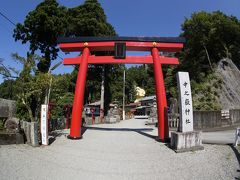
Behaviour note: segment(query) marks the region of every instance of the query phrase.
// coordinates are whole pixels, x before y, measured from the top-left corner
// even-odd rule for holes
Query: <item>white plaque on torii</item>
[[[178,88],[179,104],[180,104],[179,108],[180,114],[179,132],[189,132],[193,131],[193,113],[192,102],[192,98],[190,82],[189,73],[187,72],[178,72],[177,74]]]

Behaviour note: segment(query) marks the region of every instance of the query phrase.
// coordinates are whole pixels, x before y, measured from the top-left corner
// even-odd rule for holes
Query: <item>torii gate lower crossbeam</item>
[[[145,38],[140,38],[113,37],[103,37],[99,38],[93,37],[79,37],[77,38],[64,38],[60,39],[60,48],[65,52],[82,51],[82,55],[74,58],[65,58],[62,64],[67,65],[80,64],[75,90],[75,94],[74,98],[72,114],[71,126],[69,138],[74,139],[78,139],[82,138],[81,132],[82,118],[82,114],[86,77],[88,68],[88,64],[153,64],[154,66],[155,87],[156,91],[158,116],[158,139],[161,141],[165,141],[169,138],[169,134],[167,112],[167,106],[166,93],[164,83],[164,79],[162,69],[162,64],[180,64],[177,58],[164,57],[159,55],[159,51],[174,52],[179,51],[183,48],[184,38]],[[124,42],[126,46],[126,51],[137,51],[135,50],[144,51],[150,51],[152,56],[127,56],[123,59],[119,59],[115,57],[111,56],[98,56],[90,55],[90,51],[114,51],[114,46],[116,42]]]

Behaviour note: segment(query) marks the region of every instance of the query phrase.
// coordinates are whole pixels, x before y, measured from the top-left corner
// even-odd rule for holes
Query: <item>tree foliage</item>
[[[86,0],[84,4],[74,8],[68,10],[70,18],[69,23],[70,25],[66,35],[71,37],[80,36],[115,36],[116,33],[112,25],[107,22],[107,18],[101,5],[97,0]],[[105,105],[109,104],[113,99],[119,99],[119,96],[117,92],[121,91],[120,86],[118,86],[119,80],[122,76],[121,73],[122,65],[93,65],[89,65],[86,87],[85,96],[85,103],[99,100],[100,98],[101,79],[103,71],[102,70],[103,66],[105,70],[104,72],[105,80]],[[93,52],[96,56],[101,55],[111,55],[112,52]],[[73,73],[73,82],[77,82],[76,81],[78,66]],[[105,109],[108,109],[107,105]]]
[[[97,0],[86,0],[84,4],[78,6],[73,8],[66,8],[58,4],[56,0],[46,0],[37,6],[35,10],[29,12],[23,24],[18,24],[14,32],[15,40],[21,40],[23,44],[29,42],[31,54],[34,54],[38,49],[43,55],[43,57],[38,64],[38,70],[41,72],[48,72],[52,60],[56,58],[58,50],[57,45],[57,37],[62,36],[69,36],[73,37],[78,36],[115,36],[116,33],[112,25],[108,23],[105,13],[100,4]],[[100,97],[100,87],[102,71],[102,65],[92,65],[88,71],[88,79],[86,87],[85,102],[96,100]],[[116,79],[118,72],[117,72],[121,65],[106,65],[105,68],[106,81],[105,82],[105,101],[107,105],[111,101],[110,90],[114,95],[115,90],[111,90],[111,79],[117,80]],[[70,93],[74,92],[74,88],[76,80],[78,67],[76,67],[68,80],[70,80],[69,90],[71,89]],[[94,54],[99,55],[109,54],[109,52],[93,52]],[[59,92],[53,92],[57,94]]]
[[[191,76],[198,82],[201,82],[210,72],[211,74],[212,69],[217,62],[223,58],[227,57],[232,59],[240,68],[239,58],[240,60],[240,24],[239,20],[235,17],[226,15],[218,11],[211,13],[203,12],[193,13],[190,19],[186,19],[182,26],[183,33],[180,35],[186,38],[186,43],[182,52],[180,56],[181,60],[181,64],[180,68],[189,71]]]
[[[101,5],[97,0],[86,0],[84,4],[74,8],[69,9],[68,13],[70,18],[69,19],[70,25],[66,35],[69,36],[112,36],[116,35],[115,31],[112,25],[107,22],[107,18]]]
[[[60,35],[64,35],[67,27],[68,23],[67,9],[65,7],[61,6],[54,0],[45,0],[36,7],[36,9],[28,13],[23,24],[18,23],[15,29],[13,35],[16,41],[19,40],[24,44],[29,41],[31,54],[34,54],[38,49],[43,54],[43,58],[41,60],[38,64],[39,71],[43,72],[47,72],[51,64],[51,60],[56,59],[58,50],[57,45],[57,39]]]
[[[143,65],[139,66],[134,66],[127,69],[126,70],[126,101],[128,102],[132,102],[136,99],[135,95],[136,95],[135,87],[138,87],[136,86],[143,88],[146,92],[146,96],[153,95],[155,94],[155,84],[154,77],[153,66],[151,65]]]
[[[14,100],[15,98],[15,96],[17,92],[16,92],[14,87],[15,81],[10,79],[9,80],[5,80],[1,85],[0,83],[0,98],[9,99]]]
[[[49,74],[43,73],[39,73],[41,72],[36,73],[37,68],[35,62],[38,62],[41,58],[38,57],[33,55],[28,55],[27,58],[22,57],[17,54],[13,54],[13,58],[14,58],[23,65],[23,68],[19,75],[14,84],[14,88],[17,93],[16,92],[17,108],[17,112],[20,118],[31,121],[38,121],[40,116],[40,107],[44,100],[45,95],[49,80],[48,75]]]
[[[186,38],[186,43],[182,52],[178,55],[180,58],[180,65],[169,74],[175,75],[177,71],[186,71],[190,73],[194,104],[194,108],[200,110],[212,110],[221,108],[218,101],[217,102],[218,96],[216,90],[221,82],[219,79],[217,79],[214,73],[217,63],[222,59],[227,57],[232,59],[239,68],[240,66],[239,60],[240,58],[240,21],[235,17],[226,15],[218,11],[213,13],[201,12],[193,13],[190,18],[186,18],[182,26],[183,33],[180,35]],[[176,94],[176,78],[168,79],[169,88],[173,94]]]

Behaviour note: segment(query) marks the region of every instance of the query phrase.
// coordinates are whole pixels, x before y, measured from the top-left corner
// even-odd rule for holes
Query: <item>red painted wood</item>
[[[154,68],[155,85],[156,93],[157,106],[158,122],[158,136],[159,140],[164,141],[168,138],[168,128],[167,130],[165,124],[166,122],[166,118],[165,113],[167,108],[166,93],[164,84],[164,80],[161,63],[161,57],[159,56],[159,52],[157,48],[153,48],[152,51],[153,60]]]
[[[116,59],[112,56],[90,56],[88,59],[88,63],[91,64],[153,64],[153,60],[152,56],[127,56],[126,59]],[[81,63],[81,56],[76,56],[78,57],[70,58],[64,58],[63,64],[66,65],[82,64]],[[178,65],[179,63],[178,58],[165,57],[161,57],[160,59],[160,63],[163,64],[167,64]]]
[[[81,138],[81,132],[82,118],[82,114],[84,95],[85,87],[87,71],[88,69],[88,58],[90,54],[90,52],[88,48],[84,48],[83,53],[82,57],[81,55],[82,61],[82,62],[79,69],[76,85],[75,90],[74,102],[73,103],[72,118],[70,131],[70,135],[69,137],[73,139],[77,139]]]
[[[126,50],[129,51],[152,51],[150,50],[154,47],[157,47],[159,51],[175,52],[179,51],[183,48],[183,44],[181,43],[157,43],[154,45],[153,46],[153,42],[126,42]],[[89,42],[88,41],[87,46],[91,51],[114,51],[114,46],[115,42]],[[78,52],[83,50],[86,45],[85,43],[61,43],[59,46],[62,51],[67,52]]]

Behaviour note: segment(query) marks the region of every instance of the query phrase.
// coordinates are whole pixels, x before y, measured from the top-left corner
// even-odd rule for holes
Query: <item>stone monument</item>
[[[4,129],[0,131],[0,145],[9,144],[23,144],[24,142],[24,136],[22,132],[21,132],[19,119],[15,118],[16,112],[16,102],[14,101],[0,98],[0,117],[2,118],[4,126]]]
[[[157,121],[157,104],[155,100],[151,106],[150,111],[150,112],[147,124],[149,125],[157,123],[158,119]]]
[[[113,123],[120,122],[120,118],[119,111],[118,107],[115,105],[115,106],[110,108],[108,111],[105,122],[108,123]]]
[[[180,110],[180,120],[178,132],[172,132],[171,135],[171,147],[177,152],[182,152],[196,150],[201,150],[203,149],[202,142],[201,131],[194,131],[193,128],[193,116],[192,99],[190,81],[188,72],[177,72],[178,88],[179,100],[180,106],[179,104]]]

